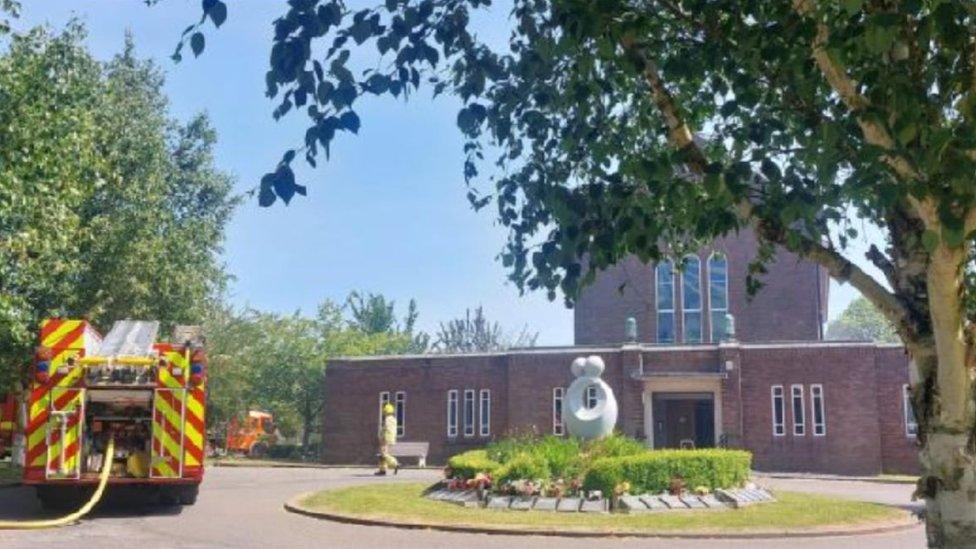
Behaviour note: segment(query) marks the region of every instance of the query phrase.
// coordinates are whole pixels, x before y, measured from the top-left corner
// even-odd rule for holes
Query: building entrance
[[[661,393],[655,392],[652,396],[654,435],[654,448],[706,448],[715,446],[715,416],[714,395],[710,393]]]

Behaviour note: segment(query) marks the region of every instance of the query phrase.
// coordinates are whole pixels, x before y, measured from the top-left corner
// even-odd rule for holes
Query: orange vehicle
[[[266,455],[270,444],[277,442],[277,434],[274,424],[272,414],[253,410],[248,412],[243,425],[240,424],[236,417],[231,420],[227,430],[226,443],[227,452],[241,453],[253,457],[260,457]]]
[[[95,492],[100,472],[107,467],[109,492],[116,486],[153,495],[164,503],[190,505],[195,503],[204,472],[205,399],[207,358],[197,327],[177,327],[173,343],[156,341],[159,322],[125,320],[115,323],[104,340],[86,321],[55,318],[41,323],[39,345],[29,372],[30,385],[26,409],[24,485],[33,485],[44,508],[64,509],[73,507]]]

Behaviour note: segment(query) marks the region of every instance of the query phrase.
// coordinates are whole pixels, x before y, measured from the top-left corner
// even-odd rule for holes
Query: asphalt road
[[[824,538],[756,540],[592,539],[577,539],[528,536],[522,537],[447,533],[346,525],[313,519],[283,511],[282,502],[299,493],[364,482],[392,482],[389,478],[378,479],[362,469],[270,469],[213,467],[208,470],[197,504],[182,510],[140,506],[123,501],[97,511],[82,523],[54,530],[32,531],[0,531],[0,547],[5,549],[70,548],[242,548],[307,547],[387,549],[432,548],[486,548],[509,549],[525,547],[562,549],[623,548],[663,548],[722,547],[757,549],[785,547],[800,549],[817,547],[871,549],[890,549],[925,546],[922,528],[877,535]],[[908,506],[911,486],[839,481],[772,479],[767,481],[772,487],[817,492]],[[0,519],[34,519],[43,517],[30,489],[24,488],[0,488]],[[438,473],[427,471],[402,471],[397,480],[433,480]]]

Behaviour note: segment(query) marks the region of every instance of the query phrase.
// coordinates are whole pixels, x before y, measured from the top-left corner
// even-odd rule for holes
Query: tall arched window
[[[701,268],[700,261],[697,256],[689,255],[684,258],[682,270],[682,296],[684,341],[688,343],[698,343],[702,341],[702,306],[701,283]]]
[[[708,264],[709,302],[710,320],[710,341],[719,342],[725,339],[728,329],[726,318],[728,311],[728,263],[725,255],[720,252],[715,252],[709,257]]]
[[[657,264],[655,271],[655,284],[657,324],[657,343],[673,343],[675,339],[675,276],[672,262],[664,261]]]

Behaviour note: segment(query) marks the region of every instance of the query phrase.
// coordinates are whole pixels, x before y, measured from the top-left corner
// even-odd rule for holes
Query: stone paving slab
[[[647,505],[644,504],[640,497],[631,495],[620,496],[618,503],[618,507],[620,511],[627,513],[636,514],[649,512],[650,510]]]
[[[539,511],[547,511],[552,512],[556,511],[558,500],[557,498],[547,498],[541,497],[536,499],[535,504],[532,510]]]
[[[517,497],[512,500],[509,508],[513,510],[522,511],[526,511],[531,510],[536,499],[537,498],[529,496],[531,497]]]
[[[587,513],[604,513],[609,511],[608,500],[602,499],[590,500],[584,500],[581,505],[580,512]]]
[[[557,505],[556,510],[560,512],[578,512],[580,508],[581,502],[581,498],[562,498]]]
[[[702,502],[706,507],[711,508],[725,508],[726,506],[712,494],[708,494],[700,498]]]
[[[671,509],[687,509],[687,506],[679,497],[671,495],[662,495],[658,498],[664,503]]]
[[[503,509],[508,509],[511,503],[512,499],[510,496],[491,496],[488,500],[486,508],[491,509],[499,510]]]
[[[669,507],[665,503],[661,501],[659,497],[655,495],[644,495],[640,497],[641,501],[646,505],[648,509],[654,511],[658,511],[667,510]]]
[[[693,495],[686,495],[678,497],[688,508],[697,509],[706,508],[706,506],[697,496]]]

